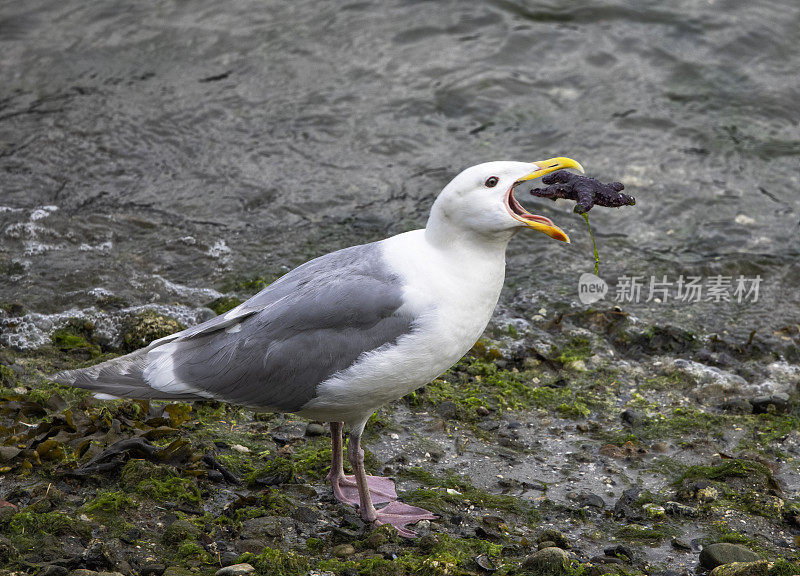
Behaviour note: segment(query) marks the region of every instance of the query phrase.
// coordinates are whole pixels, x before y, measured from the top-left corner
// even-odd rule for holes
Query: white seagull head
[[[442,191],[434,203],[427,228],[448,229],[452,233],[457,229],[460,236],[464,233],[503,239],[508,239],[520,228],[532,228],[558,240],[569,242],[568,236],[548,218],[528,213],[513,196],[514,187],[521,183],[560,169],[573,168],[583,172],[581,165],[571,158],[559,157],[532,163],[505,161],[488,162],[467,168],[455,177]]]

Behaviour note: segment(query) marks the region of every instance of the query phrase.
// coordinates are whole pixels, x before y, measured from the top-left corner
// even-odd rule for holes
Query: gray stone
[[[550,547],[539,550],[526,558],[522,564],[522,568],[532,574],[539,576],[566,576],[569,572],[569,558],[566,552],[560,548],[554,547]]]
[[[579,496],[579,507],[592,507],[597,508],[601,510],[605,508],[605,503],[603,499],[599,495],[589,493]]]
[[[241,563],[223,567],[215,572],[215,576],[245,576],[255,573],[255,568],[251,565],[247,563]]]
[[[305,434],[312,437],[316,436],[320,436],[324,434],[325,430],[323,425],[319,423],[315,422],[310,422],[306,428]]]
[[[436,406],[436,411],[438,415],[445,419],[455,419],[458,415],[458,406],[453,402],[449,400],[445,400]]]
[[[753,408],[753,412],[757,414],[762,413],[787,413],[792,409],[792,404],[789,395],[785,393],[780,392],[770,395],[760,396],[750,399]]]
[[[760,560],[758,555],[742,545],[730,543],[714,543],[704,547],[699,556],[700,564],[709,570],[721,565],[736,562],[754,562]]]

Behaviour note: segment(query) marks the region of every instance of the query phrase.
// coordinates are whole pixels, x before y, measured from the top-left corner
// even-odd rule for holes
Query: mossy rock
[[[218,315],[220,315],[234,308],[243,302],[241,299],[231,296],[222,296],[205,305]]]
[[[94,328],[94,324],[90,321],[83,320],[79,318],[73,318],[68,321],[66,325],[54,331],[51,335],[51,341],[54,347],[73,356],[78,356],[82,358],[95,358],[101,354],[100,346],[93,340]]]
[[[130,352],[146,346],[154,341],[185,329],[185,326],[173,318],[159,314],[151,310],[147,310],[130,317],[124,322],[123,327],[122,347],[124,351]]]
[[[15,372],[9,367],[0,363],[0,387],[5,387],[12,388],[17,385],[18,379]]]
[[[201,535],[201,530],[190,521],[184,518],[179,518],[173,522],[165,529],[163,537],[164,542],[172,544],[177,544],[188,540],[192,541],[197,539]]]

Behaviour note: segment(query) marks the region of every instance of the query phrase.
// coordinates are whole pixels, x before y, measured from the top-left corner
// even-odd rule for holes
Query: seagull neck
[[[506,248],[514,233],[514,230],[498,232],[481,232],[455,225],[448,220],[430,218],[425,229],[425,239],[428,244],[437,249],[449,252],[459,252],[468,253],[474,258],[478,253],[489,259],[497,258],[504,260]]]

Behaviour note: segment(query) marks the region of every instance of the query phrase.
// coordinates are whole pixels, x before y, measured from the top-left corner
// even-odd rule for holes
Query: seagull
[[[173,400],[212,399],[259,409],[294,413],[307,418],[331,423],[332,459],[328,480],[338,501],[357,506],[362,519],[375,525],[392,524],[404,537],[415,537],[409,525],[438,518],[429,511],[399,502],[392,479],[366,475],[361,438],[367,419],[379,408],[430,382],[462,358],[482,335],[495,309],[505,278],[505,248],[520,229],[533,229],[568,244],[569,236],[548,218],[528,213],[512,194],[517,185],[560,169],[584,170],[576,160],[559,157],[537,162],[492,161],[467,168],[450,181],[434,201],[425,228],[326,254],[295,268],[240,305],[208,321],[156,341],[138,351],[83,369],[65,371],[52,376],[56,382],[92,390],[99,399],[130,398]],[[354,475],[344,474],[342,433],[345,423],[349,430],[348,456]]]

